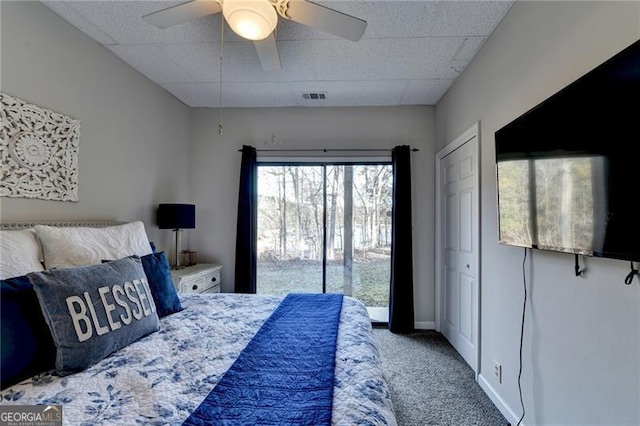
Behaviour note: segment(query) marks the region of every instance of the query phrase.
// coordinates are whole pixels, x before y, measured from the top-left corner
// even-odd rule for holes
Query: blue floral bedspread
[[[41,374],[0,392],[0,404],[63,404],[63,422],[68,425],[131,425],[138,424],[179,425],[196,409],[217,383],[282,299],[281,297],[234,294],[185,294],[180,297],[185,310],[161,319],[160,330],[126,347],[82,372],[61,378],[51,373]],[[345,297],[340,317],[337,345],[332,420],[333,425],[396,425],[392,404],[378,352],[374,342],[369,319],[364,304],[350,297]]]

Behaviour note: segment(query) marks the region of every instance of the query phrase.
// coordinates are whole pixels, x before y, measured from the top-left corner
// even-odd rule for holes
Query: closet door
[[[440,330],[471,367],[477,372],[479,347],[479,239],[478,154],[477,134],[473,133],[460,141],[447,153],[439,158],[439,186],[438,207],[439,211],[437,228],[439,233],[439,269],[437,285],[440,291],[439,310],[439,320]]]

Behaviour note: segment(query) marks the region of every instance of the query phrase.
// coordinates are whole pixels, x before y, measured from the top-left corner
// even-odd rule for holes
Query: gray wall
[[[382,107],[378,108],[303,108],[269,109],[229,109],[223,111],[223,136],[218,135],[219,110],[213,109],[195,109],[192,114],[190,163],[191,167],[191,195],[198,203],[198,230],[190,235],[194,245],[206,258],[223,263],[223,291],[233,291],[236,221],[240,162],[241,154],[237,151],[243,144],[252,145],[258,149],[279,148],[391,148],[396,145],[407,144],[421,150],[412,154],[414,246],[414,293],[418,326],[433,328],[434,314],[433,251],[434,229],[434,176],[435,146],[434,107]],[[274,133],[276,137],[276,145],[269,144]]]
[[[127,65],[38,2],[2,2],[1,90],[26,101],[81,120],[79,152],[79,202],[75,203],[0,197],[1,221],[106,219],[123,220],[144,220],[149,236],[161,245],[170,244],[171,232],[159,231],[155,225],[155,206],[162,201],[188,201],[188,155],[189,109],[170,95]]]
[[[515,118],[638,39],[640,35],[640,2],[516,2],[497,29],[442,101],[437,106],[437,146],[441,148],[477,121],[481,122],[481,233],[482,260],[481,359],[480,383],[511,421],[515,422],[521,413],[517,384],[521,311],[523,295],[522,261],[523,249],[497,245],[496,173],[494,159],[494,132]],[[523,424],[532,425],[640,424],[640,285],[637,280],[629,287],[622,282],[629,270],[629,262],[592,258],[584,259],[588,270],[584,278],[575,278],[573,271],[574,259],[572,255],[533,250],[527,270],[530,295],[524,346],[523,392],[527,415]],[[503,384],[497,383],[492,374],[494,359],[503,365]]]

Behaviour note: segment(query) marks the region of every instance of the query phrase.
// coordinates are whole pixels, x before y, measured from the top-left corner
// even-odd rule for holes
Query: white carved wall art
[[[0,197],[16,197],[78,202],[78,153],[80,130],[80,122],[65,115],[30,104],[20,99],[0,92]]]

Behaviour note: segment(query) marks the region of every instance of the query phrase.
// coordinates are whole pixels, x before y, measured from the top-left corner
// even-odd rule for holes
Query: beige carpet
[[[434,331],[425,331],[404,335],[392,334],[388,329],[375,327],[373,332],[380,351],[384,370],[390,389],[399,426],[426,426],[430,425],[447,426],[464,426],[471,425],[504,426],[509,424],[474,379],[474,372],[441,334]]]

